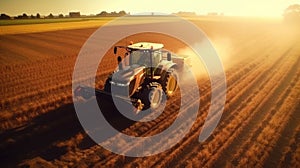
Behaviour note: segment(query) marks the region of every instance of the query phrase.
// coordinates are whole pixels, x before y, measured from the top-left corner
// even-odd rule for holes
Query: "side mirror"
[[[171,53],[169,51],[167,54],[167,61],[171,61],[172,60]]]
[[[118,53],[117,52],[117,47],[114,47],[114,54]]]

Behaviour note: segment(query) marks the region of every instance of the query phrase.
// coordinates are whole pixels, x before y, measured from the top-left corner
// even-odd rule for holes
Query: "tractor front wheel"
[[[160,84],[156,83],[155,84],[151,83],[151,84],[147,86],[148,87],[144,89],[142,94],[141,96],[141,100],[143,104],[143,108],[144,110],[150,108],[150,109],[154,109],[158,108],[163,101],[163,90]]]
[[[155,109],[162,103],[163,97],[163,91],[160,85],[159,86],[151,87],[149,94],[149,98],[150,106],[151,109]]]

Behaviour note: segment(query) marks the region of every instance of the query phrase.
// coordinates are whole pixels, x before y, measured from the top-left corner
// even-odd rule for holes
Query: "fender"
[[[166,72],[170,70],[169,69],[173,68],[176,69],[177,68],[177,64],[173,62],[165,61],[167,62],[163,61],[158,65],[157,69],[158,68],[162,69],[161,70]]]
[[[171,68],[177,69],[177,64],[172,62],[166,61],[167,62],[163,62],[165,61],[161,62],[157,68],[161,70],[160,71],[159,75],[161,75],[161,79],[159,80],[163,80],[165,77],[168,71],[170,71]]]

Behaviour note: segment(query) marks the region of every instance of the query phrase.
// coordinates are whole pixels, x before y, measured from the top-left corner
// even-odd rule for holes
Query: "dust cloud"
[[[189,56],[190,60],[191,70],[194,76],[198,78],[206,77],[208,74],[205,63],[202,58],[200,54],[199,56],[191,47],[186,47],[178,50],[176,53],[179,56]],[[230,67],[231,61],[231,45],[232,47],[231,40],[228,38],[216,38],[211,41],[211,42],[220,60],[223,65],[224,70],[225,70]],[[203,47],[203,45],[199,43],[192,45],[193,48],[199,47]]]

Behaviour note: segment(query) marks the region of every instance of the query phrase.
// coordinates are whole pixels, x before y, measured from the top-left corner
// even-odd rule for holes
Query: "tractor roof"
[[[154,50],[161,49],[165,46],[164,45],[159,43],[143,42],[138,42],[140,43],[136,43],[128,46],[128,48],[133,49],[145,50],[152,49]]]

